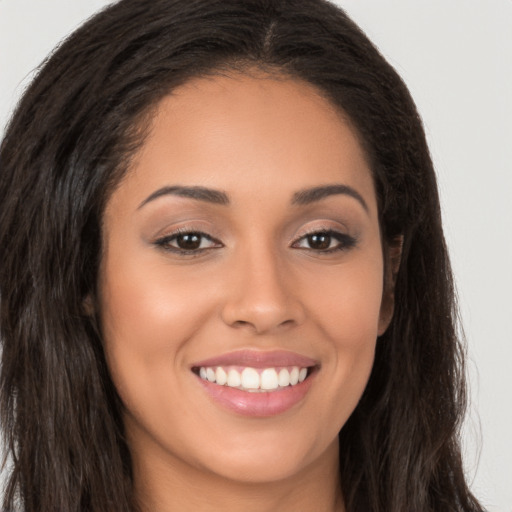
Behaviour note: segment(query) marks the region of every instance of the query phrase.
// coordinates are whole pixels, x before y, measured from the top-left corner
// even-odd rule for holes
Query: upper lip
[[[318,362],[310,358],[294,352],[279,350],[270,351],[250,350],[238,350],[196,362],[191,366],[196,368],[201,367],[226,366],[243,366],[257,368],[282,367],[296,366],[299,367],[306,367],[317,366]]]

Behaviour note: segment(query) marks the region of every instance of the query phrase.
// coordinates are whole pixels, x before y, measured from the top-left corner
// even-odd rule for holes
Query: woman
[[[442,232],[435,177],[418,114],[404,84],[355,25],[339,10],[322,0],[122,1],[92,18],[54,53],[25,95],[12,120],[1,147],[0,273],[2,358],[2,419],[13,464],[3,508],[12,510],[18,497],[23,510],[244,510],[395,511],[481,510],[465,484],[456,434],[464,407],[463,361],[454,326],[455,313],[451,275]]]

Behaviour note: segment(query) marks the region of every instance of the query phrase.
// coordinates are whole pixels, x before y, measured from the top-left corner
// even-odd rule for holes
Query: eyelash
[[[225,247],[222,243],[204,232],[186,229],[180,229],[155,241],[155,245],[166,251],[172,252],[184,256],[198,256],[209,250]],[[316,249],[309,247],[302,247],[303,249],[321,254],[329,254],[349,250],[357,244],[356,238],[346,234],[330,229],[317,229],[303,235],[291,244],[292,248],[300,249],[299,244],[310,237],[317,236],[326,236],[339,242],[335,247],[324,249]],[[172,241],[176,241],[180,237],[191,236],[198,237],[201,245],[205,239],[215,245],[208,247],[200,247],[193,249],[185,249],[170,245]],[[329,239],[329,246],[331,241]]]
[[[296,245],[302,241],[306,240],[310,237],[317,236],[326,236],[337,241],[338,243],[335,247],[323,249],[304,248],[307,250],[322,254],[329,254],[348,250],[352,248],[357,244],[357,239],[347,234],[330,229],[316,229],[303,235],[296,241],[292,245],[293,248],[301,248]]]
[[[156,245],[164,250],[185,256],[197,256],[210,249],[219,248],[223,247],[223,244],[206,233],[200,231],[187,229],[180,229],[155,241],[155,245]],[[184,237],[187,236],[196,236],[201,240],[200,245],[202,244],[202,241],[207,240],[216,245],[209,247],[199,247],[195,249],[185,249],[170,245],[171,242],[176,240],[180,237]]]

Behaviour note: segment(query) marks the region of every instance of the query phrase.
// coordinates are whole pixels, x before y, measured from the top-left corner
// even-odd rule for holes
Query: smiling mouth
[[[281,350],[262,351],[258,350],[238,350],[195,362],[191,369],[202,389],[213,401],[224,409],[244,416],[256,418],[267,418],[294,410],[303,403],[321,367],[320,362],[309,357],[293,352]]]
[[[215,366],[202,366],[193,368],[192,371],[203,380],[215,384],[248,392],[271,392],[283,390],[296,386],[308,378],[316,367],[298,367],[300,366],[280,367],[257,368],[251,367]]]

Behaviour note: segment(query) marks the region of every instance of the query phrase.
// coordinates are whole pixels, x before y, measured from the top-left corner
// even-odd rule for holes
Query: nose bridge
[[[238,250],[231,267],[226,300],[223,312],[224,321],[232,326],[249,326],[259,333],[263,333],[278,327],[300,323],[302,316],[302,310],[298,298],[294,295],[292,286],[285,262],[277,249],[270,243],[264,244],[259,242]]]

